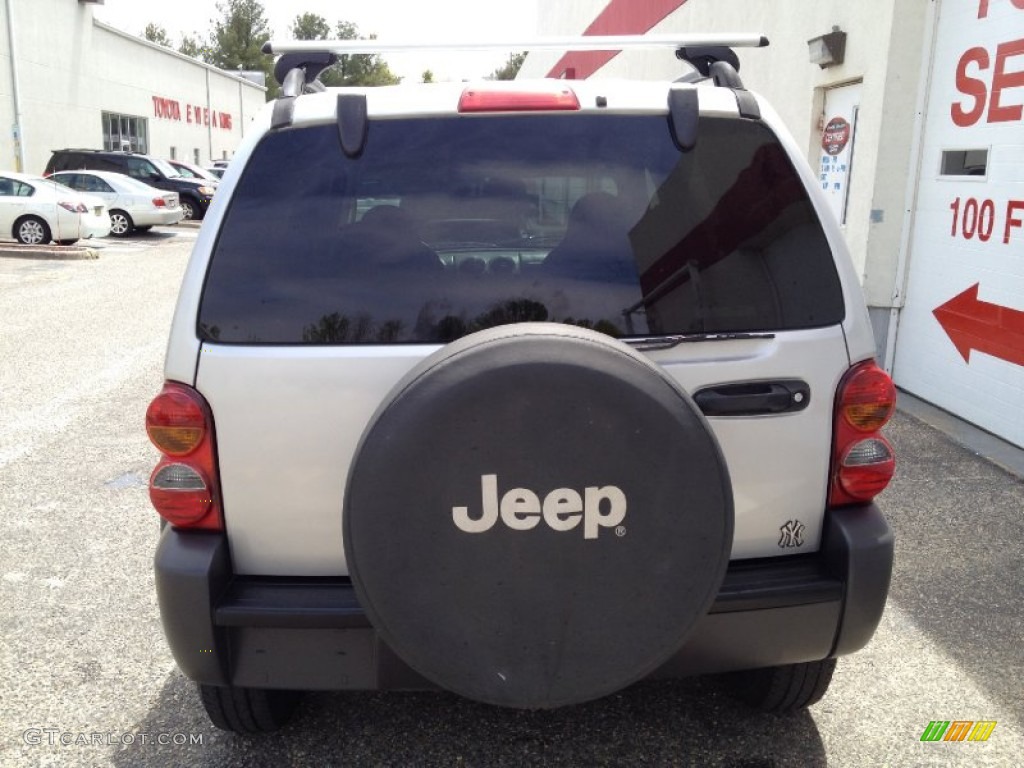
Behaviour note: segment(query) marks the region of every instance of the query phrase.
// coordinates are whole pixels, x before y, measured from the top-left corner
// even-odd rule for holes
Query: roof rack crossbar
[[[471,41],[390,41],[379,39],[351,40],[316,40],[310,41],[288,40],[268,41],[262,49],[265,54],[310,53],[329,52],[337,55],[372,54],[432,50],[547,50],[581,51],[697,47],[763,47],[768,45],[768,40],[764,35],[745,33],[719,33],[715,34],[681,34],[543,37],[514,40]]]

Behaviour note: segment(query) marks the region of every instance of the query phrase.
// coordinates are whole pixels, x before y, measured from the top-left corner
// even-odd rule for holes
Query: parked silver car
[[[65,171],[52,174],[50,178],[68,187],[94,196],[104,200],[110,213],[111,225],[110,234],[124,237],[135,231],[145,231],[156,225],[167,225],[176,224],[184,218],[184,212],[180,205],[178,194],[155,188],[123,174],[100,171]]]
[[[714,36],[657,42],[686,61],[680,82],[521,80],[325,89],[314,78],[340,56],[367,52],[378,41],[287,41],[274,70],[284,94],[254,119],[191,257],[170,331],[164,386],[147,411],[147,430],[161,457],[150,479],[150,499],[166,524],[155,556],[155,584],[165,633],[180,670],[198,684],[202,703],[216,727],[244,732],[273,730],[286,722],[300,690],[441,688],[489,704],[533,710],[573,705],[613,693],[643,678],[727,672],[741,699],[763,710],[788,713],[823,697],[838,659],[868,643],[885,607],[893,558],[893,535],[875,499],[894,474],[895,454],[881,432],[895,406],[895,388],[874,360],[875,342],[856,270],[814,172],[768,102],[741,86],[736,55]],[[572,40],[579,49],[652,45],[646,37]],[[746,35],[735,45],[765,45],[762,36]]]

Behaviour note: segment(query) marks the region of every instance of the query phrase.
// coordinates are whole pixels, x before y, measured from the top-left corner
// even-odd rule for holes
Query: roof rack
[[[597,36],[566,36],[511,40],[430,42],[390,41],[378,39],[350,40],[319,40],[307,41],[293,40],[267,41],[261,50],[266,54],[309,53],[327,52],[339,55],[395,53],[400,52],[450,50],[562,50],[587,51],[697,47],[764,47],[770,43],[764,35],[744,33],[719,33],[715,34],[676,34]]]
[[[770,43],[765,35],[742,33],[719,33],[698,35],[681,34],[547,37],[521,40],[426,42],[390,41],[377,39],[347,40],[301,40],[267,41],[261,51],[269,55],[280,54],[273,73],[282,87],[281,97],[275,102],[271,123],[273,129],[291,125],[295,98],[302,94],[326,90],[317,78],[323,70],[337,62],[339,56],[375,54],[394,52],[450,50],[522,50],[613,51],[629,49],[674,49],[676,57],[689,63],[695,70],[676,81],[690,83],[709,78],[718,86],[730,88],[735,92],[740,115],[757,120],[760,116],[756,101],[744,88],[738,74],[739,61],[732,47],[765,47]],[[349,117],[338,122],[350,124],[347,134],[352,140],[345,152],[358,153],[365,138],[366,105],[364,96],[350,94],[339,96],[339,117],[343,109]],[[695,99],[675,93],[671,112],[679,117],[694,110]],[[681,146],[692,146],[695,120],[687,119],[678,139]]]

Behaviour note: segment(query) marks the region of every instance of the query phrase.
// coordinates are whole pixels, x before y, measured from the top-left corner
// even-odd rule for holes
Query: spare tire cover
[[[716,597],[728,563],[733,531],[732,489],[720,449],[705,420],[688,395],[658,367],[622,343],[593,331],[554,324],[522,324],[481,331],[448,345],[419,363],[390,393],[364,432],[347,483],[343,517],[345,553],[357,596],[383,640],[414,669],[443,688],[482,702],[524,708],[549,708],[601,697],[642,678],[672,656]]]

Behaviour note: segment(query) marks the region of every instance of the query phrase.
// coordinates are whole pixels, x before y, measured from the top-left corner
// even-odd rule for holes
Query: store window
[[[148,122],[146,118],[136,117],[107,112],[102,112],[104,149],[115,151],[128,151],[140,153],[148,153]]]

